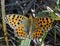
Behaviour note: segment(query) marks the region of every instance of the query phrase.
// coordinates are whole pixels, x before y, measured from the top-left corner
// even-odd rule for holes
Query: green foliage
[[[45,39],[48,33],[49,32],[45,32],[45,33],[42,38],[42,42],[41,40],[40,45],[41,46]]]
[[[30,46],[31,39],[26,38],[25,40],[22,40],[20,45],[18,46]]]
[[[56,27],[54,27],[54,46],[56,46]]]

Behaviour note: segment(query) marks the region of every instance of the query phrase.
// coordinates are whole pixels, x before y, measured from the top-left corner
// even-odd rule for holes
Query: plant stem
[[[48,33],[49,32],[45,32],[45,33],[42,38],[42,42],[41,40],[40,45],[41,46],[46,37]]]
[[[54,46],[56,46],[56,27],[54,27]]]
[[[5,7],[4,3],[5,5],[5,0],[1,0],[1,7],[2,15],[2,19],[3,29],[5,38],[6,44],[6,46],[10,46],[8,44],[8,40],[6,28],[6,23],[5,25],[4,20],[5,11]]]

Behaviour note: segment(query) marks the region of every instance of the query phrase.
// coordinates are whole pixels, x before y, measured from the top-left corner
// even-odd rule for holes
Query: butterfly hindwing
[[[22,24],[17,28],[16,29],[16,34],[15,32],[16,37],[21,38],[21,37],[25,37],[26,39],[27,35],[27,30],[25,30],[26,28],[24,24]],[[24,28],[25,28],[25,29],[24,30]]]

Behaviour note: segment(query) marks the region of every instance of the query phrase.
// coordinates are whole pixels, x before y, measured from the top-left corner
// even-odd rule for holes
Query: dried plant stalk
[[[6,46],[10,46],[8,44],[8,40],[6,28],[6,23],[5,25],[4,20],[5,11],[5,7],[4,3],[5,5],[5,0],[1,0],[1,7],[2,15],[2,19],[3,29],[5,38],[6,44]]]

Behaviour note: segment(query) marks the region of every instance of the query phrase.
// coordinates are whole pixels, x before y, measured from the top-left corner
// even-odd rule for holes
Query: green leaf
[[[54,27],[54,46],[56,46],[56,27]]]
[[[54,12],[50,12],[51,18],[55,18],[56,16]]]
[[[60,20],[60,17],[55,17],[57,18],[51,18],[55,20]]]
[[[30,46],[31,39],[26,38],[26,39],[21,41],[21,45],[18,46]]]
[[[55,20],[60,20],[60,17],[57,17],[55,13],[54,12],[50,12],[51,18]]]
[[[56,46],[56,27],[54,27],[54,46]]]
[[[40,45],[41,46],[45,39],[48,33],[49,32],[45,32],[45,33],[42,38],[42,42],[41,40]]]

